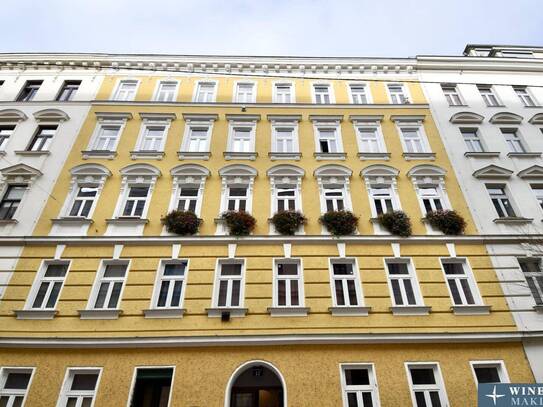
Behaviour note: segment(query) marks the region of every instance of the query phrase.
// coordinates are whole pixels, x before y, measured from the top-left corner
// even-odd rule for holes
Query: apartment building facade
[[[109,406],[315,406],[474,406],[479,382],[534,382],[534,375],[523,346],[524,333],[518,331],[487,245],[511,240],[515,236],[480,234],[418,78],[416,59],[271,58],[79,55],[72,58],[78,66],[99,67],[106,74],[72,146],[65,149],[66,159],[34,228],[23,238],[4,236],[0,241],[7,247],[25,244],[0,304],[0,400],[8,405]],[[183,237],[167,231],[160,219],[173,210],[193,211],[202,221],[197,234]],[[441,209],[455,210],[467,221],[464,235],[444,235],[429,224],[426,213]],[[354,234],[334,237],[318,220],[324,213],[340,210],[351,211],[360,218]],[[302,211],[308,221],[293,235],[280,235],[268,219],[285,209]],[[402,209],[411,219],[413,235],[407,238],[391,234],[377,220],[379,214]],[[250,236],[233,237],[221,214],[229,210],[246,211],[256,219],[256,227]]]
[[[435,119],[479,233],[505,236],[524,234],[526,238],[487,246],[519,330],[526,332],[540,332],[543,328],[543,275],[541,262],[542,250],[540,238],[542,233],[543,149],[543,52],[542,48],[484,45],[468,45],[462,57],[419,57],[419,73]],[[543,343],[540,339],[528,338],[523,342],[537,381],[543,381]]]

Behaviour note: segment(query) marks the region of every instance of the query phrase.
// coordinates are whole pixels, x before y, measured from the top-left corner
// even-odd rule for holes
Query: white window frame
[[[476,127],[460,127],[459,130],[463,141],[468,153],[476,153],[483,152],[487,151],[486,147],[482,140],[480,128]],[[476,137],[470,136],[467,140],[464,135],[464,131],[467,132],[474,133]],[[474,150],[469,146],[475,144],[473,143],[480,145],[480,151]]]
[[[334,189],[343,189],[344,205],[344,210],[348,211],[352,211],[352,204],[350,190],[350,186],[349,177],[345,175],[343,176],[330,176],[324,175],[322,176],[317,176],[317,180],[319,187],[320,202],[321,210],[321,215],[327,212],[326,198],[325,193],[326,190],[331,188]]]
[[[336,103],[335,98],[333,86],[334,85],[330,82],[316,82],[311,84],[312,98],[313,104],[321,104],[323,105],[334,104]],[[316,87],[320,87],[325,85],[328,89],[329,103],[317,102],[317,98]]]
[[[423,124],[421,122],[417,122],[397,121],[396,124],[402,147],[404,153],[407,154],[428,153],[432,153],[431,147],[428,140]],[[409,151],[405,140],[403,130],[415,130],[418,134],[422,150],[423,151]]]
[[[531,288],[529,281],[528,283],[528,278],[532,279],[537,278],[543,276],[542,262],[543,260],[540,256],[532,256],[530,257],[517,257],[517,261],[519,264],[520,272],[522,273],[524,281],[526,281],[527,286],[526,288],[530,293],[529,295],[535,306],[543,307],[543,285],[536,281],[536,283],[532,280],[532,284],[536,286]],[[541,271],[538,272],[525,272],[522,266],[522,263],[535,263],[537,268]],[[540,302],[535,296],[533,290],[534,287],[535,289],[541,300]]]
[[[538,206],[542,211],[543,209],[543,185],[542,183],[534,182],[535,183],[530,183],[530,188],[534,196]]]
[[[78,399],[81,397],[92,397],[91,407],[95,405],[96,396],[98,391],[103,369],[102,367],[67,367],[57,404],[57,407],[65,407],[69,397],[77,397]],[[70,388],[73,382],[73,379],[76,374],[88,374],[90,373],[97,373],[98,376],[96,381],[96,385],[94,391],[75,391],[72,395],[72,391]],[[80,399],[76,404],[77,406],[81,406]]]
[[[365,305],[363,290],[360,275],[360,271],[357,258],[353,257],[336,257],[328,259],[329,273],[332,302],[333,307],[341,308],[364,307]],[[339,305],[336,296],[335,282],[338,280],[342,280],[342,286],[344,295],[344,299],[348,299],[348,289],[346,290],[347,286],[344,280],[348,278],[337,277],[339,278],[334,277],[333,264],[351,264],[353,271],[353,276],[356,294],[358,303],[353,305],[349,304]]]
[[[130,218],[145,219],[149,206],[152,195],[152,188],[150,183],[141,184],[137,183],[127,185],[122,195],[122,199],[117,218]],[[144,200],[145,202],[141,215],[125,215],[124,213],[127,203],[129,199],[138,202]],[[147,194],[144,199],[141,197],[131,198],[130,195],[132,188],[148,188]],[[132,212],[136,211],[137,205],[133,205]]]
[[[349,82],[347,84],[350,101],[351,104],[372,104],[373,102],[371,95],[370,86],[365,82]],[[366,99],[366,103],[360,103],[357,101],[355,101],[355,95],[353,92],[353,87],[363,87],[364,89],[364,94]]]
[[[458,84],[448,84],[442,83],[440,87],[447,102],[450,107],[459,106],[465,106],[464,100],[458,88]],[[450,92],[451,88],[454,91]],[[455,97],[457,100],[456,102]]]
[[[349,407],[347,393],[357,392],[357,404],[363,407],[363,403],[361,393],[363,392],[367,393],[368,392],[372,394],[373,407],[380,407],[379,389],[378,386],[375,365],[372,363],[356,362],[358,363],[340,363],[339,367],[340,369],[340,379],[342,395],[343,407]],[[348,386],[346,382],[346,370],[350,370],[353,369],[368,369],[369,385],[354,385]]]
[[[502,103],[495,90],[494,86],[490,85],[477,85],[477,88],[480,95],[486,107],[498,107],[502,106]],[[495,100],[496,104],[488,102],[491,100],[490,94]],[[484,93],[481,91],[490,91],[490,93]]]
[[[298,121],[272,121],[271,127],[272,129],[272,153],[293,154],[300,152],[299,144]],[[277,139],[278,133],[281,129],[292,129],[292,151],[288,152],[284,151],[279,151]]]
[[[304,280],[303,263],[301,258],[273,258],[273,270],[272,299],[273,307],[280,308],[301,308],[305,307]],[[279,264],[296,264],[298,273],[296,276],[279,276],[278,269]],[[285,305],[279,305],[278,290],[279,280],[288,280],[285,290],[286,291],[285,298]],[[298,305],[291,305],[292,300],[291,295],[290,282],[295,279],[298,283]]]
[[[154,101],[167,103],[168,102],[176,102],[179,89],[179,84],[181,83],[177,80],[171,79],[164,79],[157,81],[156,88],[154,93],[153,98]],[[175,85],[175,89],[173,91],[173,98],[170,100],[160,100],[159,97],[162,91],[162,88],[161,90],[163,84],[173,84]]]
[[[379,166],[374,169],[369,169],[372,167],[366,167],[366,170],[362,170],[361,175],[363,177],[368,196],[370,202],[371,218],[377,218],[378,214],[374,199],[372,192],[373,189],[388,188],[390,192],[393,210],[402,210],[401,203],[398,191],[397,178],[398,171],[396,169],[389,167],[379,168]],[[374,224],[374,228],[381,226],[378,224]]]
[[[358,150],[360,154],[374,153],[387,153],[387,149],[385,141],[382,130],[381,123],[378,121],[371,121],[366,122],[356,121],[353,124],[356,136],[358,146]],[[364,144],[362,141],[361,130],[374,130],[375,138],[377,145],[378,151],[364,151]]]
[[[22,396],[23,398],[21,405],[21,407],[24,407],[27,399],[28,393],[33,381],[34,375],[36,368],[34,367],[4,366],[0,368],[0,397],[4,396],[4,397],[8,396],[10,399]],[[30,378],[27,386],[25,390],[15,389],[9,389],[10,391],[4,388],[9,373],[30,373]],[[11,405],[9,400],[7,406],[12,406],[14,401],[15,400],[11,400]]]
[[[117,151],[117,148],[119,143],[127,121],[126,119],[119,120],[99,118],[96,126],[92,136],[91,137],[87,150],[94,151],[104,151],[113,152]],[[119,128],[114,146],[110,149],[106,150],[97,150],[96,148],[98,140],[100,136],[103,127],[113,127],[113,126],[117,127],[118,125]]]
[[[519,212],[517,207],[513,200],[508,187],[505,183],[495,183],[491,182],[484,184],[486,193],[488,195],[492,209],[496,214],[497,218],[520,217]],[[495,195],[490,194],[489,188],[494,189],[500,189],[504,192],[499,198]],[[502,202],[503,198],[507,199],[513,214],[511,215],[508,214],[506,209]],[[499,205],[502,211],[504,216],[501,216],[496,209],[493,200],[495,196],[499,201]]]
[[[26,151],[39,152],[46,152],[50,151],[53,141],[57,135],[60,127],[60,123],[40,123],[31,139],[26,148]],[[46,131],[53,130],[48,127],[55,127],[52,136],[43,136],[45,130]]]
[[[121,309],[122,300],[131,264],[131,260],[109,259],[105,260],[101,260],[98,271],[95,278],[89,298],[86,309],[91,311],[100,310],[107,310],[112,311]],[[106,295],[106,299],[104,302],[104,307],[96,309],[95,304],[98,297],[100,286],[104,279],[105,270],[107,265],[125,265],[126,269],[124,277],[122,279],[122,284],[117,303],[115,308],[109,308],[107,305],[111,297],[111,293],[114,282],[120,282],[122,278],[118,277],[106,280],[111,282]]]
[[[344,153],[344,149],[342,139],[341,127],[339,121],[328,122],[315,120],[313,123],[314,131],[315,152],[318,154],[331,154]],[[326,152],[321,152],[320,139],[320,130],[334,130],[334,138],[336,145],[337,151],[333,152],[332,151]]]
[[[166,142],[167,137],[171,123],[171,120],[154,120],[144,119],[141,125],[139,134],[135,148],[135,151],[140,152],[163,152]],[[149,129],[155,127],[163,127],[161,139],[159,143],[158,148],[149,150],[142,149],[147,133]]]
[[[410,104],[412,99],[408,88],[404,83],[398,83],[400,82],[396,83],[387,83],[385,87],[388,97],[390,104],[399,105]],[[393,93],[390,92],[390,86],[400,86],[402,89],[403,100],[404,101],[400,100],[397,102],[395,102],[393,97]]]
[[[272,97],[273,103],[290,104],[296,103],[295,87],[295,83],[291,81],[278,81],[273,83],[273,93]],[[279,86],[289,86],[290,88],[290,101],[288,102],[283,101],[279,99],[279,95],[277,91]]]
[[[213,293],[212,307],[226,310],[234,308],[243,308],[245,303],[246,266],[246,260],[243,258],[219,258],[216,262]],[[240,280],[240,289],[239,296],[240,294],[239,304],[236,306],[227,305],[219,306],[220,282],[224,280],[230,281],[235,280]],[[232,276],[221,277],[222,264],[241,264],[241,273],[239,278]],[[228,283],[226,302],[228,305],[232,300],[232,284]]]
[[[435,188],[441,203],[443,210],[449,210],[452,208],[446,189],[444,177],[444,172],[442,175],[436,172],[433,174],[425,173],[409,175],[416,193],[420,209],[424,217],[427,213],[426,208],[423,202],[424,198],[421,194],[421,189],[428,188]]]
[[[174,389],[176,366],[174,365],[150,365],[146,366],[136,366],[134,369],[131,382],[129,394],[127,401],[126,407],[132,407],[132,399],[134,395],[134,392],[137,380],[137,376],[138,370],[155,369],[172,369],[172,373],[170,390],[168,396],[168,403],[167,407],[171,407],[173,389]]]
[[[256,148],[255,144],[256,132],[256,121],[236,121],[230,120],[229,123],[228,137],[227,148],[227,152],[232,153],[254,153]],[[233,150],[234,142],[234,136],[236,129],[249,129],[249,151],[242,152]]]
[[[0,141],[0,151],[4,152],[11,139],[13,139],[15,133],[17,128],[17,124],[15,123],[11,123],[7,122],[9,123],[2,123],[0,127],[6,128],[7,127],[13,127],[13,129],[11,129],[11,133],[7,137],[3,137]]]
[[[111,96],[111,100],[116,101],[134,101],[136,97],[139,87],[140,83],[140,79],[123,78],[125,79],[119,79]],[[127,98],[119,99],[119,93],[121,90],[122,84],[129,82],[135,83],[135,87],[133,96],[129,98]]]
[[[388,287],[389,287],[390,298],[393,307],[403,307],[407,308],[424,306],[424,300],[422,295],[418,278],[412,259],[408,257],[389,257],[383,258],[384,264],[384,269],[386,273]],[[405,277],[396,277],[393,279],[404,280],[410,279],[415,300],[415,304],[408,304],[408,299],[404,284],[400,282],[400,293],[402,298],[403,304],[396,303],[392,281],[388,266],[391,263],[402,263],[407,265],[408,274],[401,274]]]
[[[500,383],[510,383],[509,376],[503,360],[474,360],[469,362],[473,376],[476,387],[479,383],[476,375],[475,368],[478,367],[488,368],[489,367],[497,367],[498,376],[500,377]]]
[[[160,260],[158,269],[156,273],[156,277],[153,292],[151,303],[151,309],[159,310],[178,309],[182,309],[184,305],[185,293],[188,279],[189,265],[189,259],[181,258],[177,259],[164,259]],[[166,265],[173,264],[181,264],[184,263],[185,265],[184,273],[182,277],[178,276],[164,276]],[[173,292],[173,286],[175,281],[182,281],[182,284],[180,296],[179,305],[175,306],[170,306]],[[165,306],[159,306],[158,302],[160,298],[160,294],[162,283],[166,280],[170,281],[169,287]]]
[[[381,201],[382,213],[386,213],[389,212],[385,202],[385,206],[383,204],[388,198],[374,195],[374,191],[378,189],[387,189],[389,192],[389,197],[393,211],[401,210],[400,205],[397,189],[395,186],[396,182],[393,183],[384,183],[380,184],[370,183],[368,190],[368,194],[370,201],[371,210],[372,218],[377,218],[379,215],[377,208],[376,201],[377,200]]]
[[[244,174],[240,171],[230,170],[228,174],[221,174],[221,195],[220,214],[228,210],[228,204],[229,189],[232,187],[236,188],[239,187],[247,187],[247,202],[245,211],[248,213],[252,212],[253,191],[254,179],[256,175]]]
[[[209,173],[206,174],[203,167],[191,171],[190,164],[184,169],[177,173],[174,168],[171,174],[173,178],[172,196],[171,197],[168,212],[170,212],[177,209],[179,204],[181,189],[184,188],[191,188],[198,189],[198,194],[196,197],[196,203],[195,214],[200,217],[206,180]]]
[[[133,172],[129,172],[122,175],[121,187],[114,214],[114,218],[127,218],[123,214],[127,199],[130,191],[132,187],[147,187],[149,188],[144,208],[141,215],[133,218],[138,219],[146,219],[147,215],[149,209],[158,175],[152,174],[151,175],[147,174],[144,175]]]
[[[506,144],[508,153],[512,153],[515,154],[520,153],[524,153],[528,152],[528,150],[521,134],[517,127],[500,127],[500,132]],[[508,134],[513,136],[509,136],[514,142],[510,142],[508,138]]]
[[[524,107],[537,107],[538,103],[532,92],[530,91],[528,86],[513,86],[513,89],[515,93],[522,103]]]
[[[212,103],[216,102],[217,94],[218,82],[214,80],[200,80],[202,81],[197,81],[197,82],[194,87],[194,92],[192,100],[195,103]],[[198,99],[201,85],[213,85],[213,91],[211,99],[213,99],[211,101],[199,102]]]
[[[50,259],[52,260],[42,260],[39,268],[32,285],[25,304],[25,310],[36,310],[40,311],[45,310],[55,310],[62,294],[63,289],[71,267],[71,260]],[[67,265],[64,277],[45,277],[45,273],[50,265]],[[34,308],[33,304],[35,301],[41,285],[46,282],[50,283],[41,306]],[[52,288],[58,282],[62,283],[56,299],[52,307],[48,307],[46,306],[51,294]]]
[[[440,257],[440,264],[451,301],[452,306],[476,306],[484,305],[477,282],[475,278],[471,267],[467,258],[463,257]],[[450,275],[446,274],[444,264],[448,264],[453,263],[460,264],[464,272],[462,275],[458,274]],[[463,279],[467,280],[474,301],[473,305],[468,303],[463,288],[458,281]],[[454,302],[454,298],[449,284],[449,280],[454,280],[458,290],[461,299],[461,303],[457,304]]]
[[[437,362],[405,362],[405,366],[410,392],[413,406],[416,407],[417,405],[415,394],[416,391],[425,391],[424,386],[427,390],[434,391],[438,391],[442,407],[448,407],[450,406],[444,382],[439,363]],[[433,370],[436,385],[414,385],[412,381],[410,367],[427,369],[429,368]],[[428,398],[425,398],[427,407],[432,407],[432,402],[428,403]],[[432,388],[428,388],[427,386],[436,386]],[[417,386],[423,387],[421,389]]]
[[[242,81],[236,81],[234,84],[233,94],[233,98],[232,102],[235,103],[245,104],[256,103],[257,97],[257,82],[255,81],[250,81],[244,80]],[[239,86],[241,85],[251,85],[252,87],[252,96],[250,100],[240,100]]]

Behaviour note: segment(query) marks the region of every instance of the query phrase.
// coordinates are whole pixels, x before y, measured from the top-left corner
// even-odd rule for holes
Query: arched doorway
[[[226,394],[225,407],[286,407],[286,388],[284,380],[281,374],[271,363],[263,361],[252,361],[242,364],[233,374],[228,385]]]

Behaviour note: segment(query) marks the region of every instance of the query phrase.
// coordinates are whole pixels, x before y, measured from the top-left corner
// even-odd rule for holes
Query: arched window
[[[349,168],[338,165],[330,164],[319,167],[315,170],[314,175],[317,179],[319,187],[321,207],[321,212],[324,213],[329,211],[348,210],[352,210],[352,204],[350,196],[350,189],[349,182],[352,172]]]
[[[252,208],[252,194],[254,179],[257,175],[257,171],[250,166],[239,164],[235,164],[224,167],[218,171],[222,181],[222,187],[220,211],[222,212],[230,210],[251,212]]]
[[[270,179],[272,203],[271,206],[272,215],[278,212],[288,210],[301,210],[301,181],[304,174],[304,170],[296,166],[290,165],[278,165],[269,169],[267,174]]]
[[[451,209],[446,191],[444,179],[446,171],[438,166],[424,164],[413,167],[407,174],[411,179],[418,197],[421,210],[424,216],[431,211],[446,209]]]
[[[397,177],[400,171],[387,165],[374,164],[367,167],[362,170],[361,175],[365,182],[369,196],[372,216],[374,218],[383,213],[401,209],[400,201],[397,190]]]
[[[170,171],[173,179],[172,198],[170,202],[169,211],[174,210],[191,211],[200,216],[205,182],[210,173],[208,169],[200,165],[194,164],[178,165]]]

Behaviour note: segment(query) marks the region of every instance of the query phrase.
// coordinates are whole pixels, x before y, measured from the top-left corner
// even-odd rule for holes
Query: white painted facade
[[[481,235],[543,234],[543,210],[531,185],[543,185],[543,54],[541,49],[536,49],[528,56],[529,49],[520,46],[520,57],[506,57],[501,53],[504,49],[513,52],[519,47],[471,47],[467,46],[465,57],[418,57],[417,71],[435,120],[478,230]],[[492,244],[487,246],[519,331],[543,331],[543,307],[537,305],[517,259],[533,256],[543,257],[543,246],[539,244],[521,243],[517,244]],[[543,382],[543,341],[532,340],[525,343],[525,350],[537,382]],[[485,184],[504,186],[515,216],[499,217]],[[526,154],[511,154],[501,129],[516,129]],[[476,130],[484,153],[471,155],[460,129]],[[477,84],[491,84],[499,106],[488,107],[478,89]],[[461,105],[450,107],[442,88],[442,84],[455,85],[461,100]],[[527,90],[535,102],[535,106],[526,106],[515,91],[514,85],[526,86]]]
[[[9,68],[3,60],[11,60],[16,56],[7,54],[0,56],[1,67],[0,72],[0,127],[5,128],[15,127],[7,142],[3,143],[0,153],[0,198],[3,198],[10,184],[27,185],[17,209],[10,220],[0,220],[0,236],[26,236],[31,235],[56,181],[90,108],[90,101],[94,100],[104,75],[93,69],[80,69],[63,65],[56,65],[56,59],[50,57],[32,58],[47,65],[32,69],[27,65],[13,65]],[[0,251],[0,299],[3,294],[22,248],[17,246],[1,246]],[[42,152],[28,151],[39,126],[58,126],[48,146]],[[81,81],[79,87],[70,101],[56,101],[66,81]],[[28,81],[43,81],[31,101],[16,101]],[[64,202],[58,200],[59,210]]]

